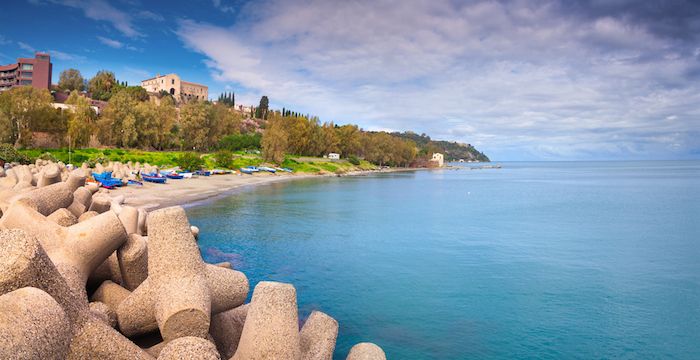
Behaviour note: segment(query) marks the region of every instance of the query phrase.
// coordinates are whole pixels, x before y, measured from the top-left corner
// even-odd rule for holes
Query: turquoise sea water
[[[257,187],[205,205],[188,208],[191,223],[201,227],[200,245],[206,261],[229,261],[248,275],[252,285],[262,280],[288,281],[296,286],[302,320],[315,308],[330,314],[341,323],[335,358],[343,359],[353,344],[369,340],[382,346],[390,359],[551,358],[700,358],[700,161],[673,162],[612,162],[502,163],[502,170],[439,170],[357,177],[310,179]]]

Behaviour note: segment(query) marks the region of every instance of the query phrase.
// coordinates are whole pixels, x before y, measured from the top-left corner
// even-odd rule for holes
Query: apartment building
[[[15,86],[31,86],[42,89],[50,89],[52,74],[52,65],[49,53],[36,53],[34,58],[18,58],[16,63],[5,65],[0,65],[0,91],[7,90]]]

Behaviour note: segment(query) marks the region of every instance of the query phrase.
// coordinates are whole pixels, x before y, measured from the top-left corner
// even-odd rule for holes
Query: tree
[[[33,129],[44,129],[61,128],[61,124],[57,124],[57,112],[51,105],[53,98],[47,89],[37,89],[30,86],[20,86],[0,93],[0,142],[12,143],[16,146],[27,146],[31,144]]]
[[[71,68],[61,72],[59,80],[59,89],[66,91],[73,91],[75,90],[80,91],[84,90],[84,79],[81,74],[79,70]]]
[[[135,145],[137,135],[135,127],[136,123],[138,101],[132,98],[128,92],[119,92],[112,96],[108,104],[105,108],[98,123],[98,136],[102,144],[107,145],[114,145],[124,147]]]
[[[68,117],[67,131],[69,146],[73,148],[84,146],[88,144],[94,127],[97,116],[95,112],[92,108],[88,99],[79,95],[76,89],[74,90],[66,101],[66,103],[74,106]]]
[[[262,96],[260,102],[259,101],[259,106],[256,111],[256,117],[262,119],[267,119],[267,116],[269,108],[269,100],[267,96]]]
[[[185,147],[189,149],[203,149],[208,147],[208,138],[210,129],[209,122],[210,117],[209,110],[209,106],[203,102],[189,102],[181,107],[180,116],[180,122],[182,138]]]
[[[288,136],[283,127],[282,122],[278,119],[272,119],[269,123],[267,128],[264,133],[261,141],[262,153],[264,160],[280,164],[284,161],[285,152],[287,148]]]
[[[114,73],[104,70],[102,70],[97,72],[95,76],[89,80],[88,85],[88,91],[93,99],[102,100],[106,101],[110,99],[112,95],[112,91],[115,86],[120,86],[115,77]]]

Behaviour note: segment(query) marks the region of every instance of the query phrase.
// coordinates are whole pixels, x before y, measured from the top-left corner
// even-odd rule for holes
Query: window
[[[20,83],[20,85],[30,85],[32,84],[32,80],[21,80]]]
[[[29,71],[33,70],[33,64],[22,64],[21,66],[21,70],[29,70]]]
[[[31,72],[22,72],[21,75],[21,77],[31,79],[33,77],[33,73]]]
[[[175,83],[174,79],[171,79],[171,84],[174,85]]]

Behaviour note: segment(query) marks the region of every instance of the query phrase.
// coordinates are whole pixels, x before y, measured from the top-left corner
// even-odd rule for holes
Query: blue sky
[[[7,2],[0,13],[0,64],[14,62],[17,57],[31,55],[35,49],[52,53],[55,83],[61,70],[74,66],[88,78],[101,69],[113,70],[119,79],[134,84],[157,73],[179,73],[184,79],[209,85],[211,99],[223,91],[235,91],[238,103],[256,104],[262,94],[268,95],[274,108],[286,107],[338,123],[355,123],[368,130],[411,130],[441,139],[470,143],[497,160],[700,159],[700,4],[690,1],[571,0],[567,1],[524,0],[518,1],[361,0],[347,1],[287,0],[232,1],[218,0],[162,1],[130,0],[33,0]]]

